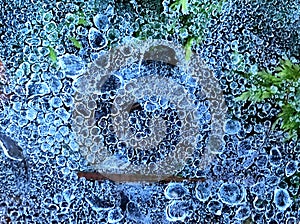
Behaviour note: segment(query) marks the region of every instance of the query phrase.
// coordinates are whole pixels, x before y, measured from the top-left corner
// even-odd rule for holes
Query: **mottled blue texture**
[[[110,181],[93,182],[77,177],[77,171],[90,168],[75,137],[75,132],[85,131],[85,123],[80,130],[74,130],[70,121],[76,95],[76,82],[86,70],[88,63],[100,58],[110,49],[136,37],[142,28],[149,38],[161,37],[177,42],[188,34],[183,30],[171,34],[168,29],[157,22],[162,20],[157,16],[167,10],[170,0],[161,1],[164,6],[156,11],[156,3],[144,0],[128,1],[64,1],[55,2],[32,0],[17,1],[9,0],[1,2],[2,12],[0,22],[0,60],[5,66],[8,84],[3,83],[2,71],[0,78],[1,101],[0,106],[0,138],[6,150],[0,150],[0,223],[236,223],[299,223],[299,182],[299,143],[293,141],[283,142],[285,135],[279,128],[271,129],[275,117],[280,111],[272,100],[255,105],[238,103],[233,99],[250,86],[241,73],[256,72],[261,69],[272,70],[283,57],[299,63],[300,38],[299,1],[265,1],[261,0],[247,1],[229,0],[223,5],[221,15],[214,15],[204,31],[205,37],[202,42],[192,48],[213,71],[221,86],[228,108],[228,119],[224,127],[225,135],[220,137],[226,142],[222,151],[203,169],[198,169],[202,161],[203,150],[210,132],[211,109],[204,92],[190,74],[174,67],[165,73],[165,77],[172,77],[191,94],[198,112],[200,137],[197,147],[178,176],[182,178],[204,178],[196,182],[186,180],[181,182],[142,184],[116,184]],[[150,97],[141,99],[132,111],[129,122],[139,138],[147,138],[150,134],[147,122],[156,116],[163,116],[168,127],[168,135],[160,145],[151,152],[127,149],[109,130],[110,121],[107,117],[111,109],[111,98],[126,81],[164,71],[168,65],[151,62],[123,68],[103,85],[95,114],[99,127],[93,131],[104,135],[103,145],[118,156],[142,162],[154,162],[165,155],[159,151],[171,153],[180,138],[182,123],[176,117],[176,106],[164,98]],[[82,48],[78,50],[71,41],[70,36],[81,42]],[[56,51],[57,62],[49,57],[51,47]],[[158,27],[159,33],[154,32],[147,21],[152,21]],[[189,9],[195,1],[188,1]],[[78,24],[80,19],[88,24]],[[140,14],[148,16],[143,19]],[[202,19],[200,14],[197,21]]]

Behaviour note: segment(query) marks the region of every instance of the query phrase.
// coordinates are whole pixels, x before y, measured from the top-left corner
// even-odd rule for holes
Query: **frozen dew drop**
[[[36,117],[37,115],[37,111],[35,109],[31,108],[27,110],[26,113],[26,119],[31,120],[29,121],[33,121]]]
[[[107,30],[109,26],[109,21],[107,16],[102,14],[96,14],[98,15],[94,16],[93,20],[95,25],[97,28],[98,29],[103,31],[107,31]]]
[[[222,210],[223,206],[222,202],[221,202],[217,200],[212,200],[207,204],[208,210],[209,212],[216,215],[220,215],[222,214]]]
[[[167,220],[172,222],[179,221],[184,222],[184,221],[190,214],[190,205],[187,203],[189,202],[176,200],[174,201],[172,201],[166,208],[166,212]]]
[[[270,154],[269,159],[270,164],[274,166],[279,166],[281,165],[282,157],[281,153],[278,148],[274,147],[271,150]]]
[[[249,207],[250,206],[243,205],[237,209],[236,213],[235,218],[239,220],[245,220],[251,215],[251,211]]]
[[[143,217],[141,212],[140,205],[135,202],[130,201],[130,202],[127,203],[126,207],[127,213],[129,218],[135,220],[136,222],[141,221],[141,220]]]
[[[238,204],[243,200],[245,196],[245,192],[242,191],[239,186],[234,183],[224,183],[220,188],[219,192],[219,196],[221,200],[225,203],[229,205],[234,205]]]
[[[49,82],[50,82],[50,87],[51,91],[55,92],[53,93],[58,93],[61,89],[62,88],[62,84],[60,80],[54,77],[52,77]]]
[[[239,121],[231,119],[230,119],[226,121],[224,129],[225,132],[231,135],[237,134],[240,130],[241,129],[241,125]]]
[[[55,108],[61,107],[62,104],[62,100],[58,97],[53,97],[50,101],[50,105]]]
[[[75,199],[75,195],[74,195],[72,190],[70,189],[64,189],[62,194],[65,200],[69,203],[73,200]]]
[[[83,60],[79,57],[72,54],[67,54],[60,57],[59,58],[59,64],[62,69],[67,77],[72,77],[80,75],[85,71],[85,64]]]
[[[91,45],[92,49],[96,50],[100,50],[107,46],[107,40],[105,36],[101,32],[94,28],[91,28],[89,31],[88,37],[90,45]]]
[[[183,198],[186,194],[187,196],[188,192],[186,188],[181,184],[177,183],[171,183],[166,187],[165,192],[165,194],[168,199],[178,199]]]
[[[57,27],[56,23],[52,22],[49,23],[48,23],[44,26],[44,30],[49,33],[54,31],[58,28]]]
[[[95,196],[93,196],[86,198],[87,202],[91,205],[92,209],[96,211],[106,211],[111,210],[114,206],[114,204],[108,200],[106,200],[102,199],[97,196],[93,195]]]
[[[146,102],[144,106],[145,110],[148,112],[153,112],[156,108],[157,110],[157,105],[154,103],[150,102]]]
[[[55,111],[56,113],[63,121],[67,122],[70,117],[71,116],[69,112],[68,112],[63,108],[59,108]]]
[[[265,191],[265,183],[263,182],[259,182],[257,183],[256,183],[250,187],[250,192],[254,194],[259,196],[260,195],[264,195]]]
[[[196,187],[196,195],[197,199],[204,202],[205,201],[207,201],[210,196],[211,192],[211,186],[206,182],[199,182]]]
[[[76,24],[78,22],[79,18],[76,14],[74,14],[68,13],[65,18],[68,23],[72,24]]]
[[[122,220],[124,216],[123,216],[121,208],[117,207],[118,208],[115,208],[109,211],[108,214],[108,223],[118,223]]]
[[[275,189],[274,194],[274,201],[275,205],[278,209],[283,211],[287,209],[292,203],[292,201],[287,190],[285,189]]]
[[[41,39],[39,38],[29,38],[25,40],[26,43],[31,46],[39,46],[41,43]]]
[[[289,161],[286,166],[285,169],[285,173],[287,177],[289,177],[293,175],[297,170],[298,166],[298,162],[294,161]]]
[[[244,141],[240,141],[237,146],[237,151],[239,156],[244,156],[251,153],[252,152],[252,148],[251,143],[249,140],[242,140]]]
[[[48,94],[50,93],[50,89],[48,85],[45,83],[41,82],[39,83],[29,82],[26,87],[26,90],[27,94],[31,96],[36,95],[43,95]]]

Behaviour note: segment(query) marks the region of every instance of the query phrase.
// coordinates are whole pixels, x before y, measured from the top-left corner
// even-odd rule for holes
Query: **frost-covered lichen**
[[[247,1],[148,1],[144,0],[128,1],[108,0],[70,1],[4,0],[0,6],[1,15],[0,22],[0,128],[2,145],[0,152],[0,223],[169,223],[173,222],[196,223],[299,223],[299,182],[299,144],[295,138],[285,142],[287,128],[297,128],[298,105],[296,76],[290,76],[299,63],[299,1],[267,1],[261,0]],[[158,38],[181,44],[188,55],[195,53],[210,67],[203,74],[213,74],[221,88],[228,108],[228,113],[223,113],[226,123],[218,126],[225,134],[217,137],[224,145],[214,148],[215,155],[203,168],[203,151],[209,138],[214,119],[218,119],[220,114],[212,112],[212,108],[216,108],[217,102],[205,98],[208,92],[213,96],[213,84],[208,85],[207,92],[199,84],[209,83],[204,79],[199,83],[190,78],[193,74],[165,63],[149,62],[136,63],[120,69],[107,80],[96,80],[101,88],[99,96],[89,95],[93,100],[84,102],[86,94],[74,94],[88,86],[93,87],[97,86],[92,78],[83,86],[78,85],[90,62],[94,62],[98,72],[103,67],[111,66],[105,53],[125,43],[131,43],[136,38],[153,40]],[[96,174],[90,165],[96,154],[83,154],[102,147],[114,153],[115,157],[109,158],[123,162],[121,167],[126,167],[128,161],[139,164],[154,164],[171,153],[178,142],[185,142],[180,131],[182,127],[183,107],[178,114],[174,102],[189,103],[198,110],[197,124],[199,129],[198,141],[177,178],[158,183],[116,183],[106,180],[92,182],[85,178],[78,178],[78,170]],[[128,150],[123,142],[116,142],[116,134],[110,130],[128,126],[135,137],[139,147]],[[123,111],[122,116],[128,111],[128,121],[120,124],[113,105],[130,100],[131,96],[140,96],[138,102],[131,105]],[[164,143],[147,151],[142,149],[142,141],[152,135],[162,137]],[[260,102],[237,102],[233,100],[249,89],[257,94],[253,99],[265,98]],[[153,87],[132,81],[149,75],[161,74],[166,79],[157,79]],[[98,121],[94,128],[88,130],[90,111],[96,111],[95,116]],[[163,91],[170,91],[170,97],[159,97],[151,92],[154,88]],[[183,100],[175,101],[175,94],[179,99],[183,93],[192,97],[192,103]],[[173,56],[163,49],[156,49],[164,60]],[[157,81],[175,79],[176,85],[168,86]],[[124,57],[132,52],[130,47],[121,52]],[[275,128],[271,128],[280,113],[281,120]],[[73,120],[74,108],[78,110],[79,117]],[[116,60],[113,65],[124,65],[122,60]],[[291,63],[287,61],[280,66],[280,59],[290,59]],[[250,77],[241,76],[248,73],[257,74]],[[279,66],[284,67],[281,71],[273,70]],[[279,73],[290,80],[281,79]],[[81,132],[82,139],[75,139]],[[124,87],[127,92],[118,91]],[[108,118],[113,113],[114,120]],[[148,53],[153,59],[157,56]]]

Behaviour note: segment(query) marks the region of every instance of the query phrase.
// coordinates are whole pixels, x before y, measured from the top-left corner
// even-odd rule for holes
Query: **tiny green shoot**
[[[53,48],[49,46],[50,47],[48,47],[50,51],[49,56],[52,62],[55,62],[53,63],[57,62],[57,55],[54,49],[55,48]]]
[[[282,60],[278,66],[273,73],[268,71],[263,70],[254,74],[248,74],[244,75],[249,81],[252,87],[248,90],[244,92],[239,96],[234,99],[237,101],[251,101],[255,103],[259,103],[268,100],[272,100],[281,108],[281,112],[277,116],[277,120],[273,123],[272,127],[273,131],[277,124],[280,124],[280,128],[284,131],[289,133],[288,139],[300,137],[300,66],[295,64],[288,60]]]
[[[76,48],[81,49],[82,47],[82,45],[80,41],[79,41],[74,37],[69,37],[69,40],[73,43]]]
[[[185,58],[188,62],[190,60],[192,53],[192,46],[195,40],[194,38],[189,38],[184,48],[185,50]]]

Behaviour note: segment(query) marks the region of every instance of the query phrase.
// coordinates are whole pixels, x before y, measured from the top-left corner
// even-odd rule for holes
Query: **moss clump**
[[[137,20],[140,24],[139,28],[134,35],[140,39],[157,38],[161,39],[170,36],[176,37],[184,46],[186,54],[186,59],[189,60],[192,52],[192,47],[200,43],[205,37],[204,32],[213,16],[217,16],[221,11],[225,0],[216,1],[212,0],[201,1],[195,0],[178,0],[172,1],[163,1],[163,8],[165,9],[158,13],[145,8],[140,8],[139,14],[140,18]]]
[[[256,74],[243,74],[248,80],[251,85],[251,88],[243,93],[235,99],[238,101],[243,101],[262,102],[269,99],[275,101],[276,105],[281,108],[281,112],[278,114],[277,119],[273,125],[273,130],[277,124],[280,123],[280,128],[285,131],[289,133],[288,139],[294,138],[298,139],[300,135],[300,65],[294,64],[289,60],[282,60],[279,65],[273,73],[265,70],[261,71]]]

